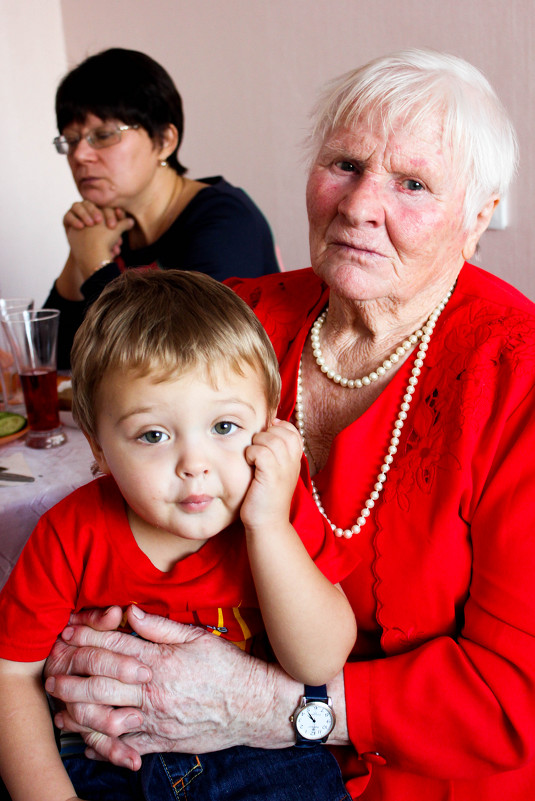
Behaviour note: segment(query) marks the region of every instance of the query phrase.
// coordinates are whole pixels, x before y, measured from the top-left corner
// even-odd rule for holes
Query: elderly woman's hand
[[[141,763],[139,754],[162,751],[192,753],[219,750],[238,744],[269,748],[285,747],[294,743],[294,734],[288,719],[302,694],[302,686],[284,674],[278,665],[265,663],[242,652],[239,648],[202,630],[143,613],[136,606],[128,609],[128,621],[140,637],[109,630],[119,625],[120,609],[76,615],[52,651],[46,667],[46,690],[68,706],[56,716],[57,726],[82,733],[90,757],[107,759],[115,764],[137,770]],[[83,623],[98,627],[101,631],[89,627]]]

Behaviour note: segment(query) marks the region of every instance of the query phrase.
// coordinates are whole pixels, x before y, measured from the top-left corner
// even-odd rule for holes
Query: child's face
[[[217,374],[217,389],[202,370],[193,370],[178,378],[157,382],[154,373],[141,377],[132,373],[106,373],[97,397],[98,443],[90,442],[100,470],[113,475],[127,504],[130,526],[140,546],[157,538],[162,548],[167,548],[171,562],[199,549],[204,542],[218,533],[238,517],[239,509],[252,479],[252,470],[243,456],[254,434],[266,428],[268,418],[265,385],[259,372],[245,365],[243,377],[228,369]]]

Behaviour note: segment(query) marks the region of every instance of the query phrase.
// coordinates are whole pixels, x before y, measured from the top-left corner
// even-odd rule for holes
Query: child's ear
[[[93,455],[98,466],[100,472],[106,474],[110,474],[110,470],[108,466],[103,452],[99,444],[96,439],[95,439],[85,432],[84,433],[90,446]]]

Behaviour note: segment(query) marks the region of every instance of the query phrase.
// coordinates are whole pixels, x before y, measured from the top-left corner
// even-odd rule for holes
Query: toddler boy
[[[269,641],[278,661],[288,673],[306,684],[323,685],[343,667],[357,633],[353,613],[331,573],[329,552],[332,534],[319,514],[310,512],[311,498],[298,481],[302,444],[296,428],[275,418],[281,385],[272,345],[252,311],[230,289],[200,273],[131,271],[112,282],[92,307],[77,334],[72,352],[73,415],[88,439],[101,476],[70,495],[42,517],[0,597],[0,729],[0,771],[14,800],[34,797],[37,776],[39,801],[65,801],[77,796],[89,799],[177,798],[177,787],[189,785],[187,798],[215,798],[225,783],[235,788],[220,797],[343,799],[344,789],[333,757],[323,748],[269,750],[238,748],[207,755],[146,755],[139,773],[86,759],[82,754],[58,756],[41,676],[44,660],[72,612],[85,608],[137,604],[144,610],[208,629],[256,655],[269,658]],[[298,537],[294,525],[306,520]]]

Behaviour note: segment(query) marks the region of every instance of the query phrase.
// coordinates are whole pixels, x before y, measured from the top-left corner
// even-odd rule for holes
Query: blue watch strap
[[[305,685],[304,690],[304,697],[307,703],[315,701],[322,702],[326,704],[328,703],[327,687],[326,685],[317,686]],[[327,741],[327,737],[317,740],[310,740],[301,736],[296,727],[296,740],[295,747],[308,748],[323,744]]]
[[[327,703],[328,698],[327,691],[327,686],[325,685],[317,686],[305,685],[305,692],[304,694],[308,701],[321,701]]]

